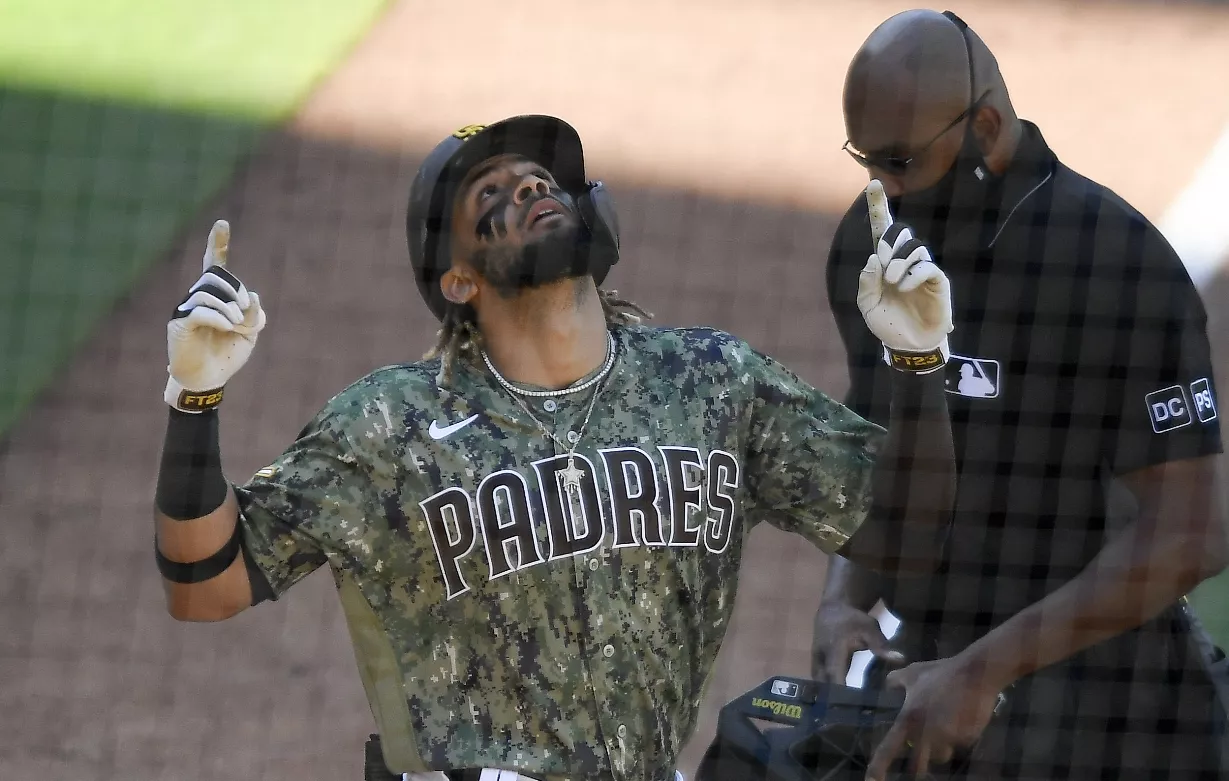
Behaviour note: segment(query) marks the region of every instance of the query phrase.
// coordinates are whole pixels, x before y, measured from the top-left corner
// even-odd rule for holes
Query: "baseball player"
[[[649,328],[640,309],[600,286],[619,255],[617,219],[605,186],[586,179],[581,142],[574,128],[554,117],[523,116],[450,134],[426,159],[411,186],[407,222],[410,257],[420,293],[441,324],[437,345],[424,360],[375,370],[332,397],[284,451],[242,485],[228,481],[220,465],[218,412],[228,383],[248,359],[266,322],[258,294],[247,289],[231,265],[229,226],[219,220],[209,236],[201,275],[169,321],[168,427],[156,491],[157,559],[173,618],[217,622],[282,594],[325,564],[335,580],[388,770],[414,777],[476,778],[486,768],[501,779],[667,781],[689,736],[733,608],[744,537],[759,518],[868,567],[892,571],[926,570],[936,560],[952,507],[954,455],[942,378],[952,320],[947,280],[906,227],[891,224],[881,187],[868,189],[878,243],[862,277],[860,303],[897,380],[887,429],[867,422],[739,339],[710,328]]]

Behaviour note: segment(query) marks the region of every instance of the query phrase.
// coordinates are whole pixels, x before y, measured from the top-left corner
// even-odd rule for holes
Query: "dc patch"
[[[1216,403],[1209,379],[1205,378],[1196,381],[1190,385],[1191,395],[1196,416],[1200,422],[1207,423],[1217,418]]]
[[[1192,422],[1191,412],[1188,404],[1183,386],[1175,385],[1148,394],[1145,398],[1154,433],[1162,433],[1188,425]]]
[[[953,353],[949,357],[945,375],[945,390],[952,394],[976,398],[996,398],[1000,391],[1000,363],[992,359],[961,356]]]

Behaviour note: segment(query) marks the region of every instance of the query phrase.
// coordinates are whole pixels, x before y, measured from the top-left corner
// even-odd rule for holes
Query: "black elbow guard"
[[[176,562],[164,557],[155,539],[155,555],[158,568],[163,577],[169,581],[181,584],[193,584],[210,580],[220,575],[232,565],[242,548],[242,524],[236,521],[233,533],[228,541],[219,551],[204,559],[192,562]]]

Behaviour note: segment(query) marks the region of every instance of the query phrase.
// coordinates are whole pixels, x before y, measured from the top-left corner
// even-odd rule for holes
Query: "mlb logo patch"
[[[1193,421],[1183,386],[1175,385],[1148,394],[1145,399],[1154,433],[1163,433],[1188,425]]]
[[[772,682],[771,689],[772,694],[784,697],[796,698],[798,693],[798,686],[796,683],[777,679]]]
[[[974,398],[995,398],[999,396],[1001,385],[1000,363],[992,359],[961,356],[953,353],[949,357],[948,364],[945,370],[945,390],[951,394]]]
[[[1213,391],[1209,379],[1205,378],[1190,384],[1192,402],[1196,416],[1200,422],[1207,423],[1217,418],[1217,410]]]

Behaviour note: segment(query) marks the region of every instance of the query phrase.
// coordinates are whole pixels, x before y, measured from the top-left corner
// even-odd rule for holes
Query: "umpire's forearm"
[[[940,555],[954,506],[957,478],[953,438],[944,385],[944,373],[940,371],[922,375],[893,371],[891,411],[887,432],[874,472],[872,515],[897,530],[894,535],[900,551],[887,551],[883,570],[925,570],[933,567]]]
[[[883,587],[882,576],[875,571],[859,566],[839,555],[828,556],[824,588],[820,603],[831,603],[848,605],[868,613],[882,597]]]
[[[1192,536],[1158,530],[1155,519],[1134,521],[1112,539],[1079,575],[1007,620],[963,651],[960,656],[986,676],[996,688],[1004,689],[1022,677],[1066,659],[1091,646],[1127,632],[1155,618],[1211,574],[1201,568],[1207,556]]]

